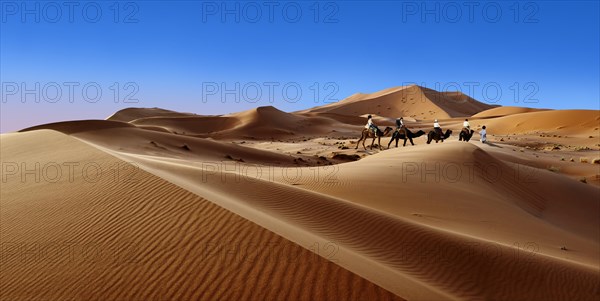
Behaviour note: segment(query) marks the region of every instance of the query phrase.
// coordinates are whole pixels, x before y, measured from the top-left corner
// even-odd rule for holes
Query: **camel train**
[[[367,123],[361,133],[361,137],[357,142],[355,149],[358,149],[360,142],[362,141],[363,148],[366,150],[365,142],[368,138],[372,138],[371,149],[373,149],[375,139],[377,139],[380,150],[383,150],[381,143],[381,137],[387,136],[391,132],[393,131],[392,136],[388,144],[388,150],[392,144],[395,140],[395,146],[398,147],[398,143],[401,138],[403,141],[403,146],[406,146],[407,139],[413,145],[415,145],[412,139],[425,135],[425,132],[421,130],[413,132],[405,126],[402,118],[398,118],[396,121],[396,129],[387,126],[383,131],[373,124],[372,118],[369,114]],[[450,137],[452,133],[452,130],[448,129],[444,132],[442,130],[436,118],[434,121],[434,129],[427,133],[427,145],[434,141],[437,143],[441,141],[442,142]],[[459,141],[463,141],[468,142],[472,137],[475,130],[471,130],[467,119],[466,118],[459,136]]]

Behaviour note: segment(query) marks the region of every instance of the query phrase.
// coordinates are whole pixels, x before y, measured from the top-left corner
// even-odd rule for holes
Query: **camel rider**
[[[439,124],[437,119],[435,119],[434,122],[434,131],[435,131],[441,136],[439,137],[443,137],[443,132]]]
[[[404,126],[403,119],[402,117],[396,119],[396,124],[397,128],[396,129],[398,130]]]
[[[467,131],[467,133],[470,129],[470,125],[468,119],[464,119],[466,120],[463,123],[463,129],[464,127]]]
[[[403,122],[403,117],[401,117],[396,119],[396,132],[397,130],[398,134],[402,134],[406,135],[406,128]]]
[[[373,122],[372,117],[372,115],[368,115],[368,120],[366,125],[365,126],[366,129],[373,132],[374,133],[376,133],[376,126]]]

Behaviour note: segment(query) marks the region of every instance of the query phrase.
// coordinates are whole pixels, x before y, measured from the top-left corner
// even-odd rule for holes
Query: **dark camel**
[[[388,148],[389,150],[391,144],[395,139],[396,143],[396,147],[398,147],[398,143],[399,139],[403,139],[404,141],[403,146],[406,146],[407,139],[410,141],[411,145],[414,145],[413,140],[411,139],[419,137],[425,134],[425,132],[421,130],[415,133],[411,132],[408,128],[403,128],[405,129],[400,129],[394,132],[390,141],[388,144]],[[404,131],[406,131],[406,135],[405,133]]]
[[[376,128],[376,134],[374,134],[371,130],[364,128],[361,134],[361,138],[357,141],[357,144],[355,149],[357,149],[360,142],[360,141],[364,141],[363,142],[362,144],[366,151],[366,149],[365,142],[367,138],[373,138],[371,146],[371,149],[373,149],[373,145],[376,137],[377,139],[378,137],[378,144],[381,151],[382,147],[380,141],[382,136],[386,136],[389,132],[393,130],[391,127],[386,127],[384,131],[382,132],[377,126]]]
[[[427,144],[430,144],[432,140],[436,140],[435,141],[437,144],[440,139],[442,142],[450,136],[452,132],[453,131],[449,129],[442,135],[440,135],[440,133],[434,130],[430,131],[428,134]]]
[[[470,132],[467,128],[463,128],[459,134],[459,141],[463,141],[468,142],[471,138],[473,136],[474,130],[470,130]]]

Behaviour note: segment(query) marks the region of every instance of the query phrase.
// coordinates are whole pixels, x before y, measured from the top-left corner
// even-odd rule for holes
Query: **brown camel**
[[[449,129],[442,135],[436,131],[433,130],[428,133],[427,138],[428,136],[427,143],[428,144],[430,144],[432,140],[435,140],[437,144],[440,139],[442,142],[450,136],[452,132],[453,131]]]
[[[376,129],[376,133],[373,133],[371,130],[364,128],[361,134],[361,138],[357,141],[357,144],[355,149],[358,149],[358,146],[361,140],[363,142],[362,144],[365,150],[366,150],[365,142],[367,138],[373,138],[371,146],[371,149],[373,149],[373,145],[376,137],[377,139],[378,137],[378,144],[381,151],[383,149],[380,141],[382,136],[385,136],[394,129],[390,128],[392,127],[386,127],[384,131],[381,131],[377,126]]]

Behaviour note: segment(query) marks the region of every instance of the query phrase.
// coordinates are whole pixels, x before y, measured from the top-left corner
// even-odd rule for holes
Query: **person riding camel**
[[[465,119],[464,123],[463,121],[463,125],[462,132],[463,132],[468,135],[470,132],[470,125],[468,119]]]
[[[463,121],[463,128],[467,128],[465,129],[470,130],[470,125],[468,119],[465,119],[464,123]]]
[[[396,130],[398,133],[399,134],[404,134],[406,137],[406,127],[403,122],[403,117],[401,117],[396,119]]]
[[[377,128],[375,124],[374,124],[372,119],[372,115],[368,115],[368,120],[366,125],[365,126],[366,129],[373,132],[374,133],[376,133],[376,128]]]
[[[435,131],[441,136],[439,137],[443,137],[443,132],[439,124],[437,119],[435,119],[434,122],[434,131]]]

